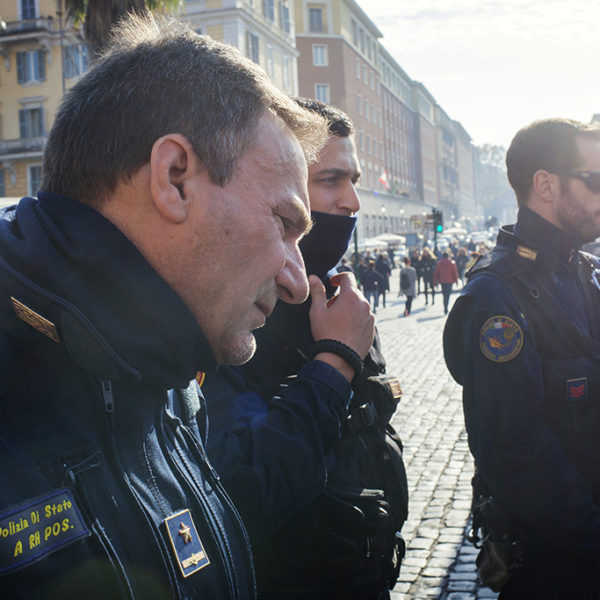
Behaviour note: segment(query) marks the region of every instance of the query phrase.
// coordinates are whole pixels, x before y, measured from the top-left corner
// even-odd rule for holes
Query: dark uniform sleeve
[[[336,369],[320,361],[310,361],[301,368],[297,376],[284,380],[276,395],[270,398],[248,388],[237,368],[226,367],[208,377],[203,389],[208,402],[209,430],[208,453],[227,490],[237,507],[252,539],[260,539],[273,533],[289,518],[316,498],[322,491],[326,482],[327,470],[333,459],[330,455],[331,446],[339,439],[341,427],[352,392],[349,383]]]
[[[444,351],[447,365],[455,379],[463,386],[463,403],[470,448],[483,479],[505,508],[525,531],[561,549],[576,552],[596,560],[600,559],[600,508],[594,503],[589,486],[570,461],[559,439],[547,425],[544,414],[545,391],[541,357],[532,345],[525,317],[519,310],[505,284],[493,276],[479,275],[470,282],[449,316],[444,334]],[[514,322],[522,332],[522,345],[515,356],[503,362],[487,356],[482,349],[482,327],[496,316],[506,317]],[[511,323],[500,319],[498,323]]]

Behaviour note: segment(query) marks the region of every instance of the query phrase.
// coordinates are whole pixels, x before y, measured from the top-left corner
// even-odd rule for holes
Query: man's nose
[[[360,202],[358,194],[355,187],[353,183],[349,182],[347,188],[345,189],[339,206],[349,212],[353,214],[357,213],[360,209]]]
[[[296,243],[286,245],[286,261],[284,266],[276,278],[279,296],[284,301],[293,304],[299,304],[305,301],[308,296],[309,289],[307,277],[302,256]]]

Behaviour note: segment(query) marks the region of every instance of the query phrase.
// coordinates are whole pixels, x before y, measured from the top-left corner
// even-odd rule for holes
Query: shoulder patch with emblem
[[[521,328],[514,320],[507,316],[499,316],[490,317],[483,325],[480,332],[480,348],[484,356],[492,361],[501,363],[510,361],[518,355],[523,345],[523,333]]]
[[[72,494],[69,489],[59,489],[12,506],[0,512],[0,574],[15,571],[37,561],[90,534]]]

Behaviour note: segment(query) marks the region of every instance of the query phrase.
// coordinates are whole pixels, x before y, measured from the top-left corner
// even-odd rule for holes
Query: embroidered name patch
[[[480,348],[485,357],[495,362],[505,362],[509,361],[518,355],[523,345],[523,333],[520,326],[512,319],[507,316],[494,316],[487,320],[483,325],[480,332]]]
[[[187,577],[210,564],[209,560],[199,537],[188,508],[168,518],[164,521],[167,531],[174,553],[184,577]]]
[[[0,513],[0,574],[17,570],[37,561],[90,534],[89,530],[82,519],[80,512],[70,491],[66,489],[62,489],[30,499],[6,509]]]
[[[580,401],[584,401],[588,399],[588,382],[587,377],[583,377],[585,378],[574,379],[566,381],[566,402]]]

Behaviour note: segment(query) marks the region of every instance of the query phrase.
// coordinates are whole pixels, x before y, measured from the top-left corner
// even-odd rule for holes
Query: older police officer
[[[305,155],[311,156],[326,138],[326,127],[313,115],[301,109],[271,84],[263,71],[232,48],[203,37],[174,22],[158,23],[149,18],[131,18],[120,27],[108,51],[68,93],[52,126],[44,158],[42,192],[3,212],[0,219],[0,392],[0,589],[6,598],[253,598],[255,585],[249,545],[244,526],[204,454],[205,414],[194,377],[198,370],[214,370],[219,362],[241,363],[251,357],[255,343],[251,331],[263,324],[279,298],[295,303],[304,301],[309,290],[297,242],[310,226]]]

